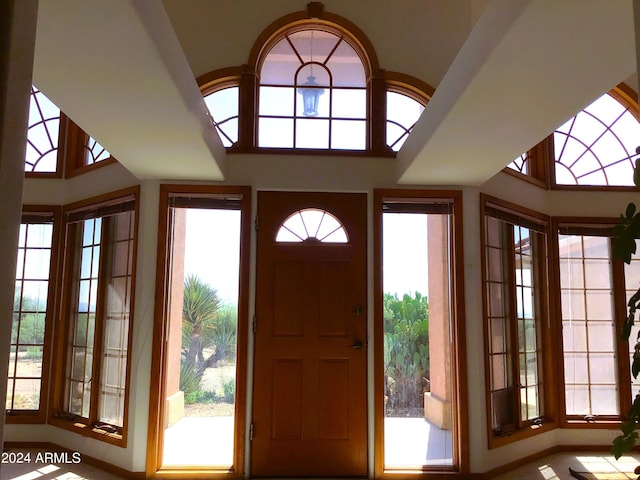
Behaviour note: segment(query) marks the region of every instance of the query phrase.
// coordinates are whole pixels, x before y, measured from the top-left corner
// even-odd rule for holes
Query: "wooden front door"
[[[256,304],[255,351],[251,469],[252,476],[363,476],[367,475],[366,325],[366,196],[362,194],[259,192],[258,198],[258,250]]]

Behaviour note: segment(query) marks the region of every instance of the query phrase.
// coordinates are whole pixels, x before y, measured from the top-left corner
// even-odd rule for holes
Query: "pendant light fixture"
[[[317,79],[313,74],[313,30],[311,30],[310,47],[310,74],[302,87],[298,88],[298,93],[301,94],[303,101],[303,116],[314,117],[318,115],[318,109],[319,97],[325,92],[325,88],[318,88],[319,84],[315,80]]]

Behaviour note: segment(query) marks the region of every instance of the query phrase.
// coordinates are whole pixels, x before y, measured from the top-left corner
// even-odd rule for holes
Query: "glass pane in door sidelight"
[[[212,208],[196,208],[188,206],[189,199],[182,198],[171,210],[172,229],[169,249],[171,253],[168,348],[165,372],[165,429],[163,449],[163,468],[193,466],[231,469],[234,459],[234,428],[236,377],[236,362],[241,210],[233,208],[219,208],[213,204]]]
[[[451,413],[452,391],[450,335],[450,282],[449,267],[450,263],[449,224],[451,215],[447,213],[430,213],[428,204],[416,209],[414,204],[403,213],[402,206],[395,205],[392,211],[383,212],[384,368],[384,469],[403,468],[423,468],[427,466],[451,466],[453,462],[452,418]]]

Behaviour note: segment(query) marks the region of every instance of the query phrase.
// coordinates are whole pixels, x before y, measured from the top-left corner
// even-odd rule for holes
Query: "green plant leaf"
[[[633,217],[636,211],[636,205],[633,203],[629,203],[627,206],[625,214],[628,219],[634,218]]]

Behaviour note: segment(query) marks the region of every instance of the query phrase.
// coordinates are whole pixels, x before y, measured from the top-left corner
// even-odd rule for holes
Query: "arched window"
[[[111,158],[111,154],[99,143],[92,137],[88,136],[85,146],[85,165],[92,165],[101,161]]]
[[[258,109],[258,147],[336,150],[365,150],[367,143],[367,99],[366,74],[360,55],[349,42],[345,35],[317,28],[310,28],[284,34],[267,52],[261,64]]]
[[[388,90],[386,97],[386,107],[387,111],[386,128],[387,145],[395,152],[399,151],[411,132],[425,108],[425,104],[404,93]]]
[[[507,168],[520,173],[524,175],[529,175],[529,157],[528,152],[522,154],[507,166]]]
[[[198,81],[215,128],[224,146],[234,153],[277,152],[295,151],[305,153],[393,157],[403,144],[415,125],[433,93],[433,88],[418,79],[399,73],[380,69],[372,44],[358,27],[337,15],[326,13],[318,2],[310,2],[307,11],[294,13],[275,21],[260,34],[249,55],[248,63],[241,66],[230,66],[199,76]]]
[[[54,173],[58,171],[58,150],[60,133],[61,115],[61,110],[37,88],[32,85],[30,100],[25,166],[25,172],[42,173]]]
[[[239,87],[235,85],[223,87],[205,95],[204,99],[212,119],[214,125],[225,147],[230,147],[236,143],[238,139],[239,96]]]
[[[605,94],[562,125],[553,133],[556,185],[625,186],[632,186],[635,150],[640,139],[640,125],[637,118],[622,104],[610,94]]]
[[[635,93],[631,94],[627,85],[621,84],[608,93],[601,96],[555,130],[553,134],[547,137],[509,164],[504,170],[509,173],[515,173],[539,185],[563,188],[568,186],[585,188],[622,187],[632,187],[636,153],[636,149],[640,143],[640,126]]]
[[[291,242],[298,243],[302,242],[311,243],[348,243],[348,236],[346,231],[341,222],[334,216],[330,213],[324,210],[313,208],[308,208],[296,212],[292,214],[283,222],[278,231],[276,237],[276,242]]]

